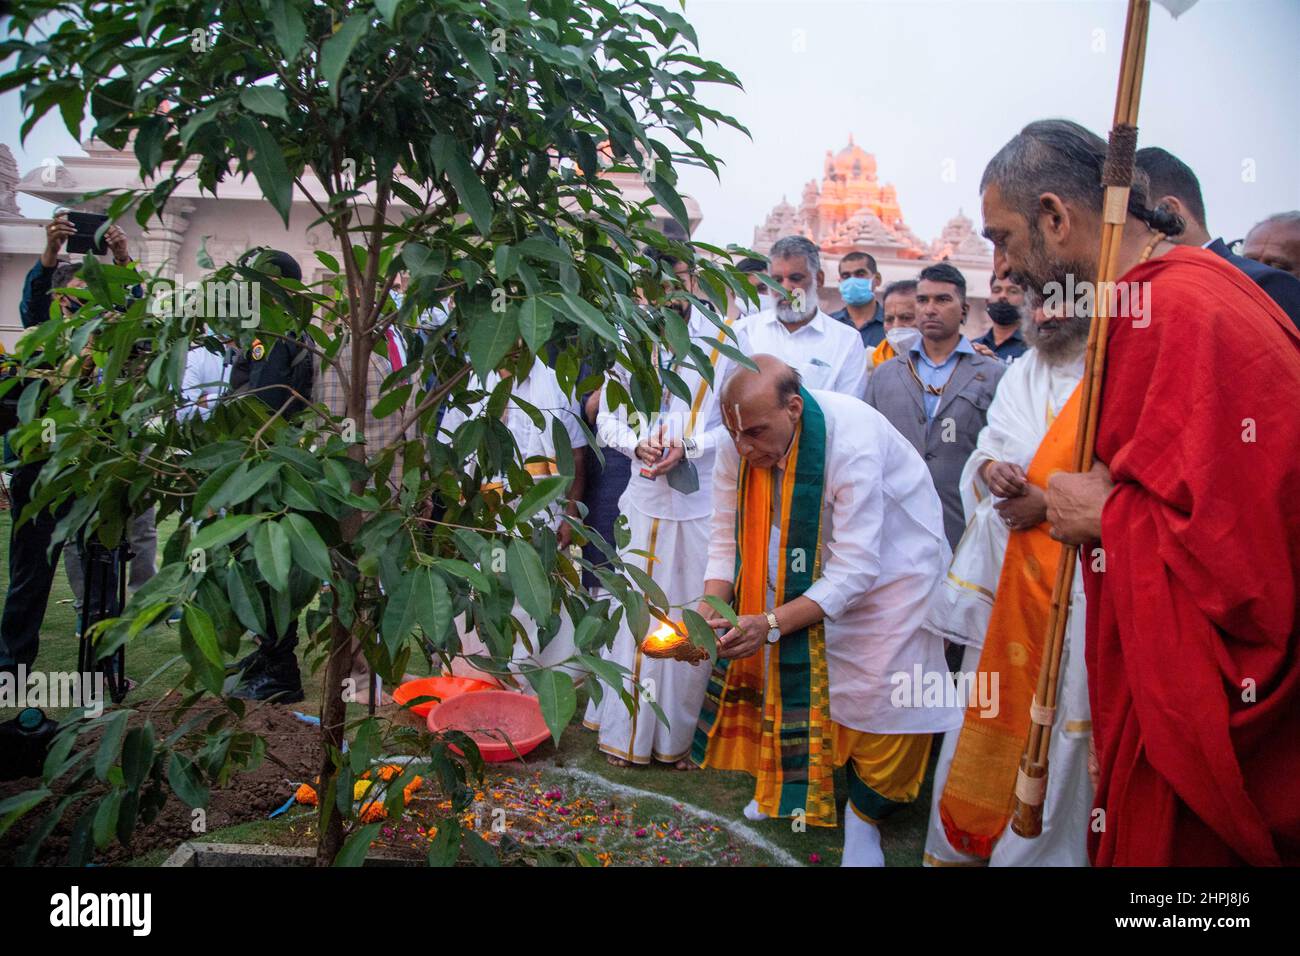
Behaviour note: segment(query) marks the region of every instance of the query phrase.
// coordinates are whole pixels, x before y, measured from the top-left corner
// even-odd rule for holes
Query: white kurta
[[[964,468],[959,486],[968,523],[949,569],[926,618],[926,626],[949,641],[982,648],[1008,539],[1009,530],[993,508],[997,502],[980,476],[980,469],[989,460],[1018,463],[1026,472],[1047,431],[1083,375],[1082,358],[1058,366],[1045,362],[1034,348],[1010,366],[1000,382],[974,449]]]
[[[943,528],[942,508],[929,471],[919,454],[875,409],[856,398],[825,391],[812,392],[827,420],[823,508],[823,546],[821,575],[804,594],[824,609],[831,720],[846,727],[878,734],[941,732],[959,726],[962,714],[948,679],[941,640],[920,628],[930,596],[948,563],[949,551]],[[739,457],[733,442],[720,446],[714,473],[714,509],[706,578],[733,581],[735,556],[735,520]],[[938,706],[895,693],[919,668],[927,680],[946,682],[949,689]]]
[[[854,328],[838,321],[819,309],[810,322],[791,333],[777,317],[775,309],[768,309],[738,320],[734,327],[743,352],[748,355],[770,354],[780,358],[800,373],[804,387],[813,390],[824,390],[862,398],[866,388],[868,357],[859,332]]]
[[[1007,369],[988,412],[988,421],[963,472],[961,487],[966,513],[972,517],[926,620],[927,629],[966,646],[962,667],[967,673],[977,670],[1010,532],[992,507],[997,501],[977,473],[986,461],[1012,461],[1027,470],[1049,428],[1083,375],[1082,359],[1054,366],[1032,348]],[[1061,666],[1062,674],[1050,753],[1050,765],[1042,835],[1033,839],[1020,838],[1008,828],[997,843],[989,863],[995,866],[1087,866],[1086,838],[1092,791],[1087,774],[1087,751],[1091,729],[1084,650],[1086,613],[1081,572],[1076,566]],[[950,847],[937,809],[960,734],[946,734],[937,762],[925,856],[926,865],[978,865],[981,861]]]
[[[693,398],[691,404],[669,392],[660,410],[670,435],[696,438],[699,456],[691,460],[699,475],[699,490],[685,495],[668,485],[666,475],[652,480],[641,476],[634,450],[639,438],[627,425],[622,415],[611,412],[603,396],[596,434],[604,445],[633,459],[632,473],[618,508],[629,522],[630,542],[622,558],[643,568],[663,590],[678,619],[682,607],[694,609],[702,596],[712,505],[712,476],[717,446],[731,441],[722,423],[714,392],[696,371],[683,366],[676,369]],[[697,665],[645,657],[638,646],[645,635],[632,635],[625,617],[614,642],[601,656],[630,671],[623,688],[637,700],[632,710],[606,685],[600,704],[590,702],[583,724],[599,733],[598,747],[606,753],[634,763],[675,762],[688,755],[710,672],[707,663]],[[707,317],[693,309],[688,328],[693,341],[709,353],[721,333]],[[661,721],[644,696],[653,696],[668,723]],[[630,551],[645,551],[654,557],[650,561]]]
[[[553,370],[538,359],[525,380],[515,383],[511,394],[532,405],[542,413],[547,426],[539,430],[525,411],[512,400],[507,403],[504,419],[525,461],[536,458],[555,459],[555,448],[550,425],[552,419],[558,420],[567,433],[571,446],[576,449],[587,445],[585,434],[579,424],[577,404],[563,393]],[[527,644],[517,640],[513,653],[514,664],[555,665],[575,654],[574,627],[567,614],[562,612],[560,630],[541,653],[537,652],[537,624],[517,604],[513,615],[523,626],[528,636]],[[487,649],[464,615],[456,620],[464,655],[487,655]],[[441,428],[450,435],[465,421],[485,413],[486,398],[473,406],[468,414],[458,409],[451,408],[443,418]],[[459,657],[453,664],[452,673],[468,676],[484,676],[464,660]],[[490,394],[500,381],[500,376],[493,371],[482,387]],[[523,689],[531,691],[531,685],[524,678],[514,678],[513,682]],[[558,504],[551,507],[552,518],[557,525],[561,509]],[[575,675],[581,672],[569,665],[565,670]],[[484,480],[502,480],[499,476],[484,476]]]

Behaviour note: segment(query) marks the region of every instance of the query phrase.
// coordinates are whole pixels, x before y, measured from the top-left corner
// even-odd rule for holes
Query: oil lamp
[[[705,650],[692,644],[688,639],[680,626],[665,623],[646,637],[641,647],[642,652],[651,658],[679,660],[693,664],[708,659],[709,655]]]

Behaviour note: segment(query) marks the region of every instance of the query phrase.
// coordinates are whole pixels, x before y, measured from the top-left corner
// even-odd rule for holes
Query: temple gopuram
[[[983,308],[992,269],[992,248],[976,231],[973,221],[959,210],[933,242],[924,242],[906,225],[894,185],[878,181],[876,158],[856,144],[850,135],[848,145],[837,153],[827,151],[821,181],[811,180],[805,185],[797,208],[783,197],[754,232],[753,249],[766,255],[777,238],[798,233],[816,242],[822,251],[826,285],[822,292],[822,307],[831,312],[844,306],[838,292],[838,263],[844,255],[855,250],[871,254],[876,260],[884,283],[915,276],[926,264],[946,260],[961,270],[966,279],[971,310],[964,332],[977,335],[989,324]]]

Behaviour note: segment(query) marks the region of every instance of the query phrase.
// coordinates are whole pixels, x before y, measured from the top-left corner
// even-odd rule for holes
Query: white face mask
[[[921,334],[917,328],[905,326],[898,326],[886,332],[886,339],[897,355],[906,355],[920,340]]]

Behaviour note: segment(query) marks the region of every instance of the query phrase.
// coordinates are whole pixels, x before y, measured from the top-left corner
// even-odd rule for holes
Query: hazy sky
[[[797,204],[804,182],[821,176],[825,151],[843,148],[851,132],[859,145],[876,155],[881,182],[894,182],[905,218],[922,240],[931,240],[960,206],[980,227],[978,181],[986,160],[1027,121],[1050,116],[1071,117],[1105,136],[1113,112],[1125,6],[1120,0],[905,0],[688,0],[685,13],[698,31],[703,54],[735,70],[746,89],[703,88],[707,104],[737,117],[753,133],[709,132],[705,144],[726,162],[721,183],[706,170],[683,169],[680,184],[700,202],[704,219],[697,238],[720,244],[751,241],[753,229],[783,194]],[[1177,20],[1153,3],[1140,118],[1140,145],[1163,145],[1192,166],[1202,181],[1211,233],[1233,239],[1270,212],[1300,208],[1300,0],[1203,0]],[[18,146],[19,109],[17,91],[0,96],[0,140],[13,148],[23,174],[49,156],[80,152],[55,115],[45,117],[22,150]],[[21,197],[27,215],[46,213],[47,204]]]

